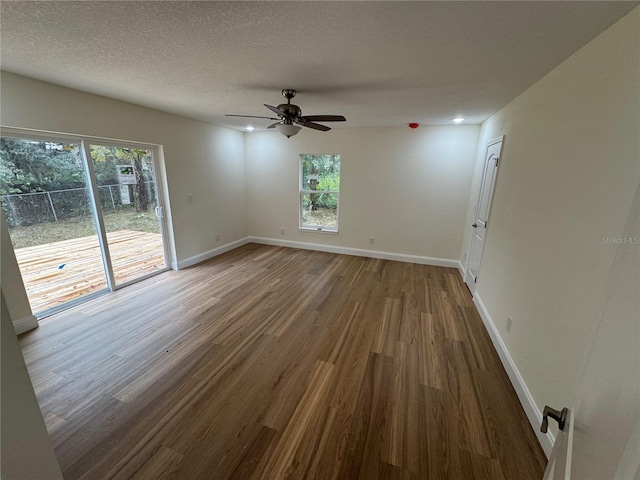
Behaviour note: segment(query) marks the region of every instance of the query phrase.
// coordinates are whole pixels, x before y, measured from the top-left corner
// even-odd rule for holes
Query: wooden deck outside
[[[99,246],[98,237],[95,235],[19,249],[15,252],[33,312],[40,312],[87,294],[107,288],[105,273]],[[147,232],[122,230],[106,234],[108,242],[117,285],[161,269],[165,268],[164,253],[161,235]]]

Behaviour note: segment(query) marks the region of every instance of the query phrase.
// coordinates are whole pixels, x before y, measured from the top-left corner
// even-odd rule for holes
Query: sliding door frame
[[[11,127],[0,126],[0,136],[27,139],[37,141],[78,144],[85,172],[89,201],[93,212],[108,290],[113,291],[144,280],[170,269],[171,261],[171,237],[168,233],[170,228],[167,222],[165,195],[163,182],[158,182],[159,162],[159,145],[80,135],[75,135],[44,131]],[[155,186],[156,200],[161,209],[162,215],[158,218],[163,246],[165,268],[156,271],[119,284],[116,283],[111,257],[108,246],[107,234],[99,197],[97,181],[93,164],[90,153],[90,145],[107,146],[148,150],[152,152],[153,164],[153,179]],[[57,306],[39,313],[38,317],[43,318],[50,315],[83,302],[87,299],[103,294],[106,290],[92,293],[65,303],[64,306]]]
[[[156,145],[107,139],[100,139],[93,137],[82,137],[82,153],[91,183],[91,191],[92,203],[98,223],[99,235],[102,251],[108,254],[102,256],[108,268],[107,280],[110,290],[114,291],[124,287],[154,276],[159,273],[170,269],[170,251],[167,231],[163,188],[157,177],[157,172],[159,168],[158,159],[158,149]],[[163,269],[136,278],[119,284],[115,281],[115,275],[108,248],[107,234],[104,222],[102,210],[99,200],[98,187],[90,152],[90,145],[148,150],[152,152],[153,166],[153,179],[155,187],[156,201],[161,210],[162,214],[158,219],[163,246],[163,251],[165,264]],[[102,246],[103,242],[106,248]]]
[[[89,146],[85,139],[81,139],[81,155],[83,160],[85,173],[88,180],[88,186],[89,196],[94,216],[101,253],[105,270],[105,274],[109,290],[114,291],[116,286],[115,278],[109,249],[108,248],[107,234],[99,200],[97,181],[93,164],[89,151]]]

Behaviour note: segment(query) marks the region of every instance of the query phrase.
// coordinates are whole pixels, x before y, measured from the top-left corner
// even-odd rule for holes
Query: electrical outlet
[[[215,239],[216,237],[216,242],[219,242],[220,240],[220,235],[217,233],[216,232]]]
[[[509,315],[507,318],[506,325],[506,329],[508,333],[510,333],[512,328],[513,321],[511,317]]]
[[[280,229],[280,234],[283,235],[285,235],[285,229],[283,228]]]
[[[373,245],[375,241],[374,237],[370,237],[369,240],[369,244],[372,245]]]
[[[187,197],[187,203],[191,204],[192,202],[193,204],[193,196],[190,194],[188,194]]]

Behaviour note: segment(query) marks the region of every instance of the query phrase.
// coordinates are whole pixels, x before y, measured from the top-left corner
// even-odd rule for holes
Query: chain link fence
[[[45,222],[50,222],[82,216],[92,215],[89,198],[88,188],[75,188],[45,192],[1,195],[1,202],[9,227],[16,227],[27,226]],[[120,184],[98,186],[100,203],[103,210],[115,210],[130,206],[133,201],[133,196],[130,191],[129,199],[124,199],[124,204]],[[153,182],[147,182],[151,199],[155,198],[155,190]]]

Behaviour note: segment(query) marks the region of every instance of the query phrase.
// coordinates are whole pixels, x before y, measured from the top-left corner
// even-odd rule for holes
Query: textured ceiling
[[[456,114],[464,114],[470,123],[478,123],[490,116],[639,3],[635,2],[354,2],[275,2],[57,1],[51,2],[1,1],[1,65],[3,70],[237,129],[251,123],[260,130],[271,122],[229,118],[223,114],[270,115],[263,103],[276,105],[284,101],[279,92],[283,87],[299,90],[294,102],[303,109],[303,114],[343,114],[348,122],[333,127],[396,126],[412,122],[447,125]]]

